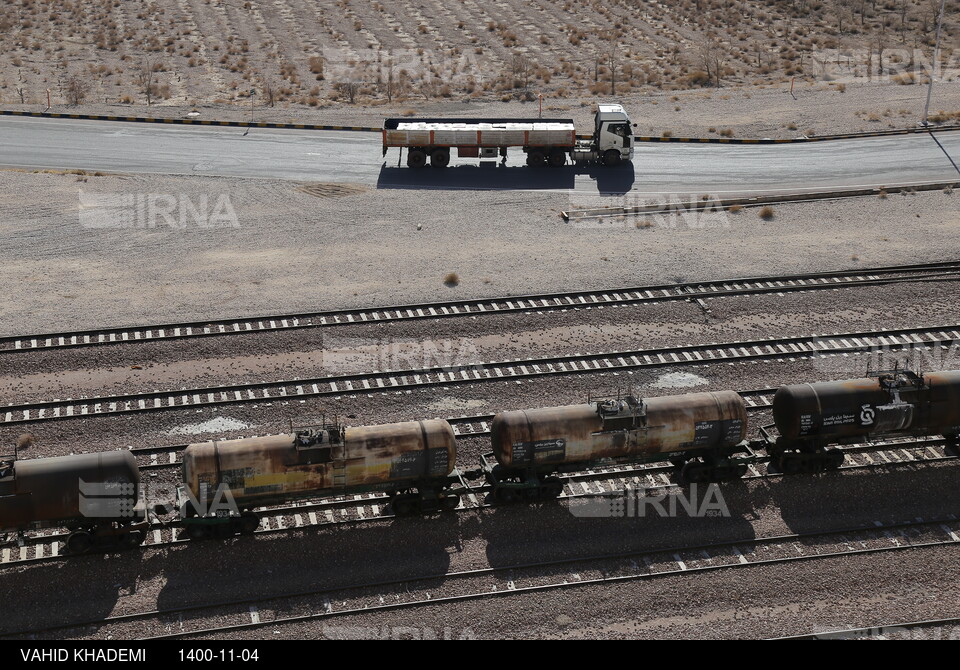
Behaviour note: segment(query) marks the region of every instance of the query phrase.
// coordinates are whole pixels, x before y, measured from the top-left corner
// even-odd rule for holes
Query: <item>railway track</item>
[[[960,278],[960,260],[935,263],[891,266],[836,272],[816,273],[630,287],[605,290],[525,295],[506,297],[400,305],[387,307],[334,310],[268,316],[57,332],[33,335],[0,337],[0,354],[174,340],[292,330],[340,325],[389,322],[511,313],[568,310],[677,301],[703,301],[712,298],[883,285],[894,283],[924,281],[952,281]]]
[[[771,638],[775,640],[816,640],[845,639],[922,639],[926,640],[939,639],[959,639],[960,617],[907,622],[887,623],[869,627],[859,628],[842,629],[820,632]]]
[[[678,346],[654,349],[571,355],[498,362],[477,362],[456,367],[438,366],[416,369],[379,371],[324,377],[150,392],[76,399],[70,398],[0,406],[0,427],[56,420],[124,415],[143,412],[194,409],[242,403],[267,403],[321,397],[379,393],[408,392],[414,389],[440,386],[445,387],[493,381],[511,381],[572,374],[622,373],[674,366],[695,366],[777,360],[784,361],[870,352],[915,349],[951,348],[960,344],[960,325],[940,326],[858,332]]]
[[[353,524],[387,520],[394,517],[386,496],[375,492],[332,499],[310,500],[283,506],[256,509],[262,520],[256,534],[283,533],[335,524]],[[668,463],[649,463],[592,469],[578,473],[559,475],[564,485],[559,500],[565,501],[589,498],[614,498],[629,490],[648,492],[681,491],[682,487],[674,480],[675,468]],[[918,465],[957,460],[957,455],[947,452],[947,442],[940,438],[923,438],[839,447],[846,457],[845,464],[838,470],[845,471]],[[69,533],[55,530],[27,535],[23,545],[0,544],[0,569],[25,564],[59,560],[66,556],[65,544]],[[146,534],[142,547],[161,548],[191,541],[180,537],[178,528],[165,521],[154,521]],[[494,506],[486,499],[491,487],[483,483],[462,492],[458,512],[490,508]],[[743,481],[783,476],[780,472],[770,470],[766,459],[762,458],[750,465]]]
[[[6,638],[57,634],[61,636],[108,635],[122,639],[137,636],[147,621],[165,628],[167,632],[141,639],[170,639],[221,634],[351,615],[517,595],[735,569],[825,560],[833,558],[950,546],[960,543],[960,522],[952,515],[932,520],[917,519],[900,523],[876,523],[872,526],[761,537],[750,537],[707,544],[588,556],[450,572],[321,589],[315,589],[111,616],[98,619],[6,633]],[[224,623],[213,627],[203,627],[204,616]],[[191,620],[200,622],[192,628],[185,628]]]

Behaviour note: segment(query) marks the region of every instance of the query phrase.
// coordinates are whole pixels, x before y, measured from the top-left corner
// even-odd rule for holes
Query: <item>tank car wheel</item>
[[[803,469],[803,465],[800,459],[795,454],[783,454],[780,458],[777,464],[778,469],[785,475],[793,475],[801,473]]]
[[[450,161],[450,154],[448,149],[437,149],[432,153],[430,158],[432,167],[443,168],[448,166]]]
[[[193,524],[186,526],[184,531],[188,538],[192,540],[200,540],[205,539],[208,535],[208,530],[205,526]]]
[[[546,162],[546,157],[543,151],[539,150],[533,150],[528,153],[526,162],[529,167],[542,167]]]
[[[607,166],[612,167],[620,165],[621,161],[621,155],[619,151],[612,149],[606,151],[603,155],[603,164]]]
[[[392,504],[395,516],[408,516],[414,512],[414,501],[407,498],[401,498],[393,501]]]
[[[139,547],[144,540],[144,533],[141,531],[132,531],[120,537],[120,542],[123,547],[127,549],[133,549]]]
[[[425,152],[421,150],[412,150],[408,152],[407,165],[408,167],[417,168],[424,167],[426,164],[427,157]]]
[[[528,488],[521,491],[522,499],[528,502],[537,502],[540,498],[540,488]]]
[[[563,151],[559,150],[555,150],[550,153],[549,158],[549,165],[552,167],[563,167],[566,163],[566,155]]]
[[[706,466],[700,464],[694,461],[687,461],[680,470],[680,481],[683,483],[700,483],[708,480]]]
[[[260,524],[260,518],[251,513],[243,513],[240,522],[240,534],[251,534],[256,531]]]
[[[441,499],[441,508],[445,511],[453,511],[459,506],[460,502],[460,496],[455,494],[450,494]]]
[[[72,554],[81,554],[85,553],[91,549],[93,545],[93,538],[89,532],[80,530],[71,534],[68,538],[66,543],[68,551]]]
[[[559,481],[548,481],[541,490],[541,494],[544,499],[554,499],[560,496],[563,492],[563,483]]]
[[[841,467],[844,462],[845,458],[843,452],[836,450],[831,450],[828,455],[828,469],[837,469]]]
[[[505,504],[509,504],[514,502],[518,499],[514,490],[506,488],[501,488],[496,491],[495,497],[497,502]]]

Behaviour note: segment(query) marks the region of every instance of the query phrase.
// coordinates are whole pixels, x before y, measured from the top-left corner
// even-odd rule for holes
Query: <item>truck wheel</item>
[[[621,156],[620,152],[616,150],[610,149],[605,152],[603,156],[603,164],[611,167],[619,165],[621,162]]]
[[[407,165],[409,167],[416,168],[423,167],[426,163],[426,153],[421,150],[412,150],[408,152]]]
[[[546,162],[545,154],[539,150],[531,150],[528,154],[526,163],[530,167],[542,167]]]
[[[559,150],[555,150],[550,153],[549,159],[549,163],[551,167],[563,167],[566,163],[566,155],[563,151]]]
[[[450,159],[449,151],[445,149],[436,149],[431,155],[431,166],[439,168],[443,168],[448,166]]]

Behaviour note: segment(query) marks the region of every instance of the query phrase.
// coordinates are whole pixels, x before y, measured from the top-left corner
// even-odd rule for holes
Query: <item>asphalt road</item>
[[[506,165],[455,158],[446,170],[398,168],[398,151],[394,148],[383,159],[379,134],[368,133],[145,125],[128,123],[5,117],[0,118],[0,167],[104,170],[113,172],[211,175],[247,178],[272,178],[316,182],[360,183],[382,188],[441,189],[572,190],[583,193],[693,193],[734,194],[833,189],[848,186],[905,184],[956,179],[960,174],[947,155],[960,164],[960,133],[867,138],[805,144],[760,145],[639,144],[632,166],[532,170],[523,166],[523,152],[514,149]]]

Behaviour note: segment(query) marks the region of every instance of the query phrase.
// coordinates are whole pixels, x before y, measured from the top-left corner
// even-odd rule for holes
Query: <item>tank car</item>
[[[491,429],[492,454],[483,456],[483,470],[499,501],[556,497],[563,489],[557,474],[598,466],[607,463],[635,463],[670,459],[686,481],[723,481],[742,477],[753,454],[745,440],[747,428],[746,406],[740,395],[730,390],[641,399],[632,396],[613,398],[577,405],[505,412],[495,416]]]
[[[301,498],[350,495],[368,492],[386,492],[397,515],[434,509],[451,510],[458,506],[460,498],[449,490],[453,484],[461,481],[455,468],[456,442],[452,427],[444,420],[425,420],[374,426],[341,428],[337,423],[298,429],[290,433],[273,436],[201,443],[188,446],[183,455],[183,486],[180,490],[181,521],[188,536],[197,539],[212,533],[223,535],[253,531],[260,525],[254,509],[261,506],[284,503]]]
[[[140,496],[140,473],[133,455],[126,451],[74,455],[59,457],[22,460],[14,456],[0,457],[0,532],[21,534],[25,531],[53,527],[64,527],[71,531],[66,543],[70,553],[84,553],[95,545],[131,547],[141,544],[146,524],[145,506]]]
[[[770,449],[775,465],[787,473],[819,471],[838,466],[843,462],[842,452],[828,449],[829,445],[856,443],[883,437],[942,435],[956,448],[960,431],[960,371],[944,371],[921,375],[905,370],[878,371],[864,378],[820,383],[782,386],[776,393],[773,402],[774,421],[779,435]]]

